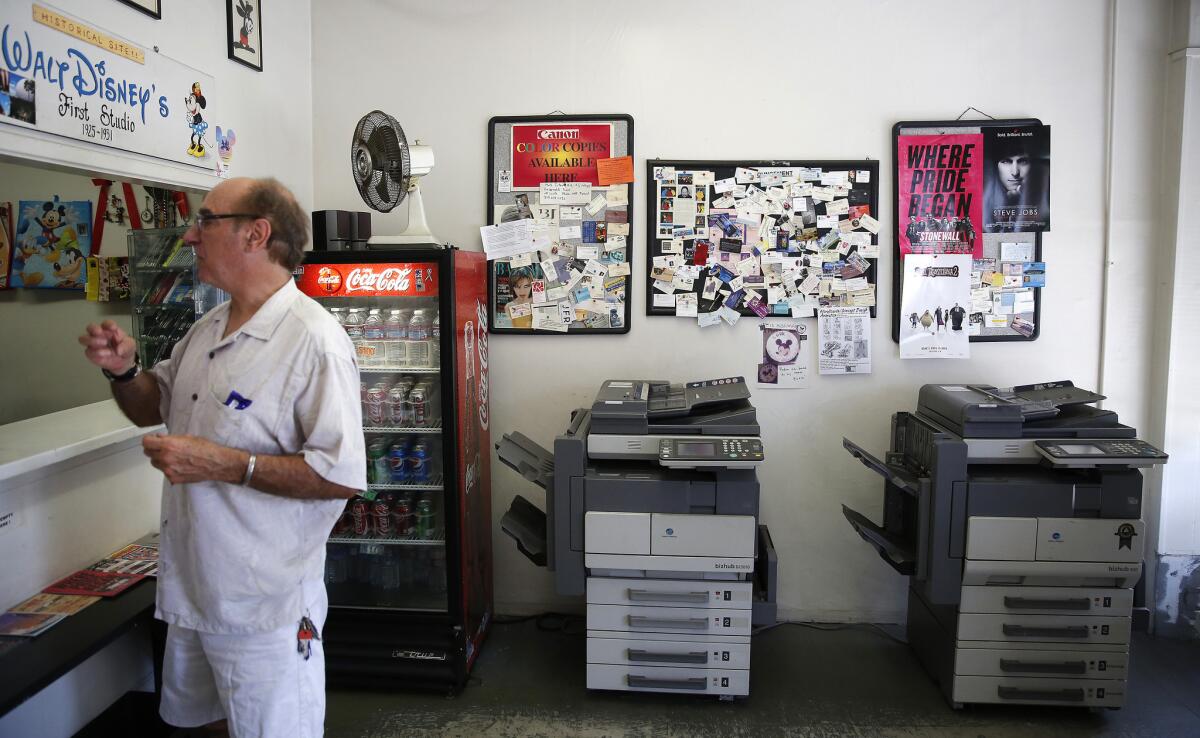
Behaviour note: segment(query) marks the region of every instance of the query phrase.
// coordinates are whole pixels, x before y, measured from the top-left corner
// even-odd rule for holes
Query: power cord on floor
[[[773,624],[757,628],[752,631],[752,635],[758,635],[764,632],[786,625],[793,625],[823,631],[834,631],[852,629],[873,631],[901,645],[908,645],[907,641],[894,635],[878,624],[872,623],[858,623],[828,624],[800,621],[780,621]]]

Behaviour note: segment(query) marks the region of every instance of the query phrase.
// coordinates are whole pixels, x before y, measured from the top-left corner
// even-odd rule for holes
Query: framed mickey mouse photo
[[[261,72],[263,69],[261,0],[227,0],[227,21],[226,28],[229,58],[251,68]]]

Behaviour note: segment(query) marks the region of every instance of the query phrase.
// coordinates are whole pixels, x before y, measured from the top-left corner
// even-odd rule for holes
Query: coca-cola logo
[[[316,283],[321,290],[330,294],[336,293],[342,287],[343,279],[341,273],[331,267],[324,266],[319,269],[318,274],[316,279]]]
[[[488,429],[488,332],[482,329],[487,323],[487,308],[484,302],[477,301],[477,323],[481,328],[478,332],[475,340],[478,359],[479,359],[478,384],[478,408],[480,424],[483,431]]]
[[[387,267],[377,271],[369,267],[365,268],[360,267],[352,270],[346,279],[346,293],[362,291],[389,292],[406,292],[410,290],[411,282],[412,268]]]

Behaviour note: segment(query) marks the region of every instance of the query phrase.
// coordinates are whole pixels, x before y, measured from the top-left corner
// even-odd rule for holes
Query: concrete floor
[[[1127,705],[1119,711],[1015,706],[977,706],[952,711],[909,649],[866,627],[827,631],[786,624],[754,637],[751,697],[732,704],[705,697],[586,691],[582,620],[573,620],[566,631],[540,631],[532,621],[494,626],[473,673],[471,684],[456,698],[426,693],[397,694],[330,692],[325,733],[332,738],[381,738],[385,736],[451,736],[505,738],[512,736],[651,737],[716,736],[855,736],[961,738],[1020,736],[1143,736],[1159,738],[1200,736],[1200,642],[1161,641],[1136,633],[1132,649],[1133,665]]]

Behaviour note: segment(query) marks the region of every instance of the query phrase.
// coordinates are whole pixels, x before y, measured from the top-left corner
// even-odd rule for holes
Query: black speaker
[[[353,229],[352,224],[354,213],[338,210],[312,211],[313,249],[318,251],[322,250],[337,251],[350,249]]]
[[[351,250],[366,250],[368,241],[372,234],[371,219],[371,212],[349,212],[348,215],[350,216]]]

